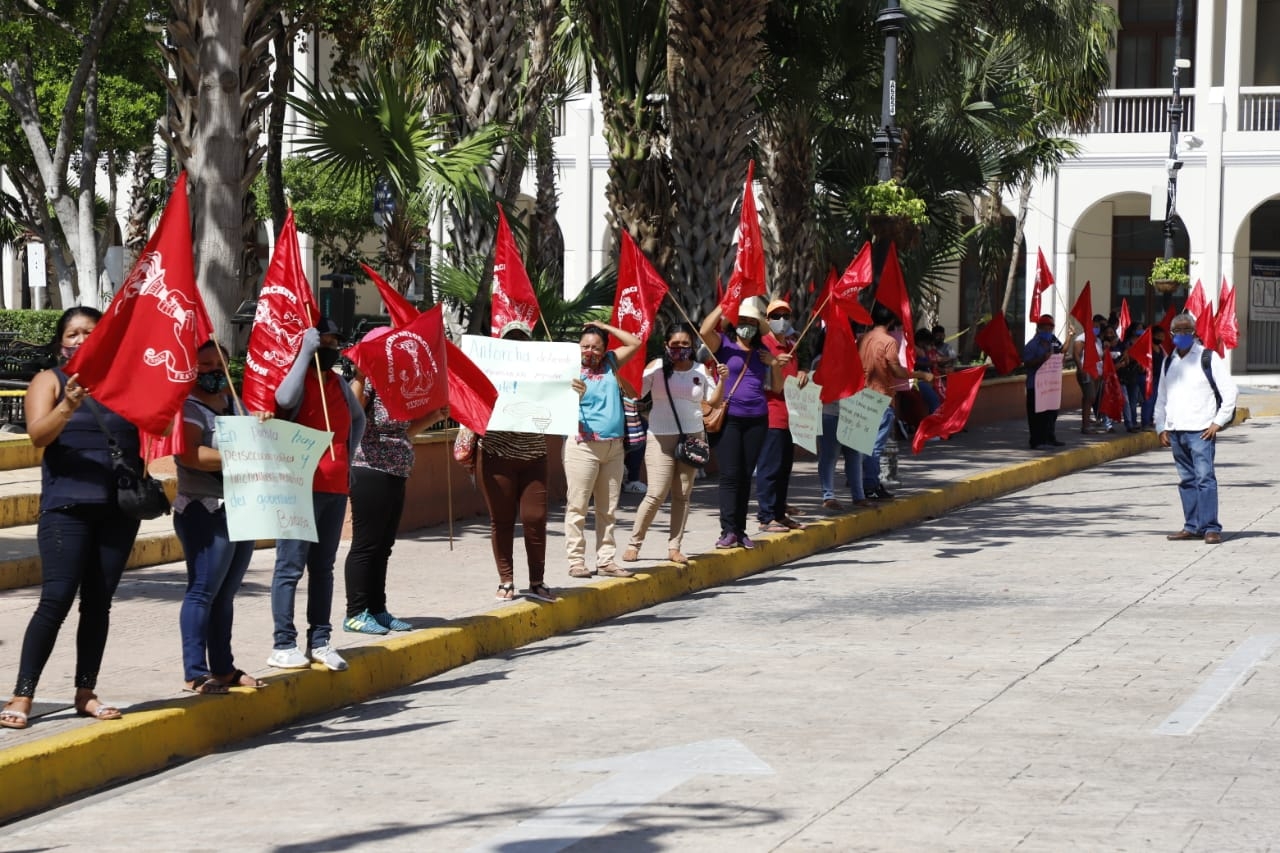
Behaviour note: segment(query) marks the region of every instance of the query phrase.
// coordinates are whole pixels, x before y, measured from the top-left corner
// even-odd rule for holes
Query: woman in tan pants
[[[701,403],[705,400],[714,404],[719,402],[724,392],[723,383],[713,383],[706,368],[693,360],[696,331],[686,323],[676,323],[667,331],[665,355],[645,367],[641,395],[652,393],[653,400],[645,456],[647,490],[639,508],[629,545],[622,558],[626,562],[637,561],[647,531],[661,505],[671,496],[671,522],[668,540],[668,560],[684,565],[688,560],[681,550],[682,540],[696,468],[675,458],[675,450],[681,434],[703,438]],[[728,370],[721,364],[718,374],[722,377]]]

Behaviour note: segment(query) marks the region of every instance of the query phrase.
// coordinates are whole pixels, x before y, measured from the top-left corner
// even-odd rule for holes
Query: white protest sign
[[[323,453],[327,451],[333,434],[308,428],[285,420],[275,419],[259,423],[254,416],[221,416],[216,419],[216,434],[222,462],[223,486],[229,536],[232,541],[267,539],[289,539],[318,542],[314,516],[313,475]]]
[[[884,413],[891,403],[891,398],[865,387],[855,395],[840,400],[837,430],[837,439],[840,444],[854,449],[869,456],[873,451],[875,441]]]
[[[794,443],[812,453],[817,453],[817,443],[821,430],[822,404],[820,400],[821,387],[810,380],[802,389],[796,377],[789,376],[785,379],[783,391],[788,413],[789,427]]]
[[[570,383],[581,374],[581,351],[576,343],[518,341],[468,335],[461,338],[461,348],[487,375],[499,391],[499,397],[487,428],[491,430],[575,436],[578,432],[579,396]]]
[[[1057,410],[1061,407],[1062,387],[1062,376],[1064,356],[1061,352],[1048,357],[1036,372],[1035,381],[1035,412]]]

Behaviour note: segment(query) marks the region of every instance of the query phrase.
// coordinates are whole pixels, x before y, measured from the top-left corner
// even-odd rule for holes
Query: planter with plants
[[[1170,294],[1188,285],[1189,281],[1187,262],[1185,258],[1176,257],[1172,258],[1158,258],[1154,261],[1148,283],[1158,292],[1164,294]]]
[[[921,228],[929,222],[925,202],[916,196],[913,191],[894,180],[864,186],[861,195],[861,204],[865,212],[868,229],[877,239],[891,239],[904,244],[913,244]]]

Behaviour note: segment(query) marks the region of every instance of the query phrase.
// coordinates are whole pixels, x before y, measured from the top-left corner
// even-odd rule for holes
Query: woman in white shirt
[[[689,497],[695,480],[696,468],[677,459],[675,453],[681,435],[704,439],[701,402],[718,403],[724,394],[723,383],[713,382],[705,366],[694,361],[696,331],[686,323],[675,323],[667,331],[664,356],[646,365],[640,395],[652,394],[652,401],[645,455],[647,491],[638,511],[629,544],[623,556],[625,562],[637,562],[646,532],[661,506],[671,494],[671,522],[668,543],[668,560],[684,565],[689,560],[680,550],[689,507]],[[719,374],[722,378],[728,370],[720,364]]]

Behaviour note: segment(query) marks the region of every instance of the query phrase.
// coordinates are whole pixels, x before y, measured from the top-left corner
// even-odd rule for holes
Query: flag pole
[[[247,414],[236,391],[222,346],[215,335],[211,334],[209,339],[214,342],[219,358],[221,364],[228,381],[228,386],[232,394],[236,410],[242,413]]]
[[[672,303],[674,304],[681,315],[690,326],[696,330],[700,328],[698,324],[694,323],[678,300],[668,291],[667,295],[671,298]],[[713,352],[711,356],[714,363],[718,366],[720,363],[715,357]]]
[[[799,344],[817,319],[831,298],[831,293],[829,289],[822,303],[811,314],[809,320],[797,339],[791,350],[792,355],[797,351]]]
[[[446,442],[445,465],[446,480],[447,516],[447,523],[449,547],[450,551],[454,549],[453,524],[454,521],[452,503],[452,492],[451,471],[453,464],[452,452],[448,442]]]
[[[326,431],[333,432],[327,403],[327,398],[324,391],[325,377],[321,368],[317,351],[313,355],[314,363],[317,373],[317,377],[325,423]],[[314,327],[316,319],[312,317],[311,306],[307,305],[308,322]],[[329,448],[331,460],[336,462],[336,454],[333,447],[333,441],[331,437]]]

